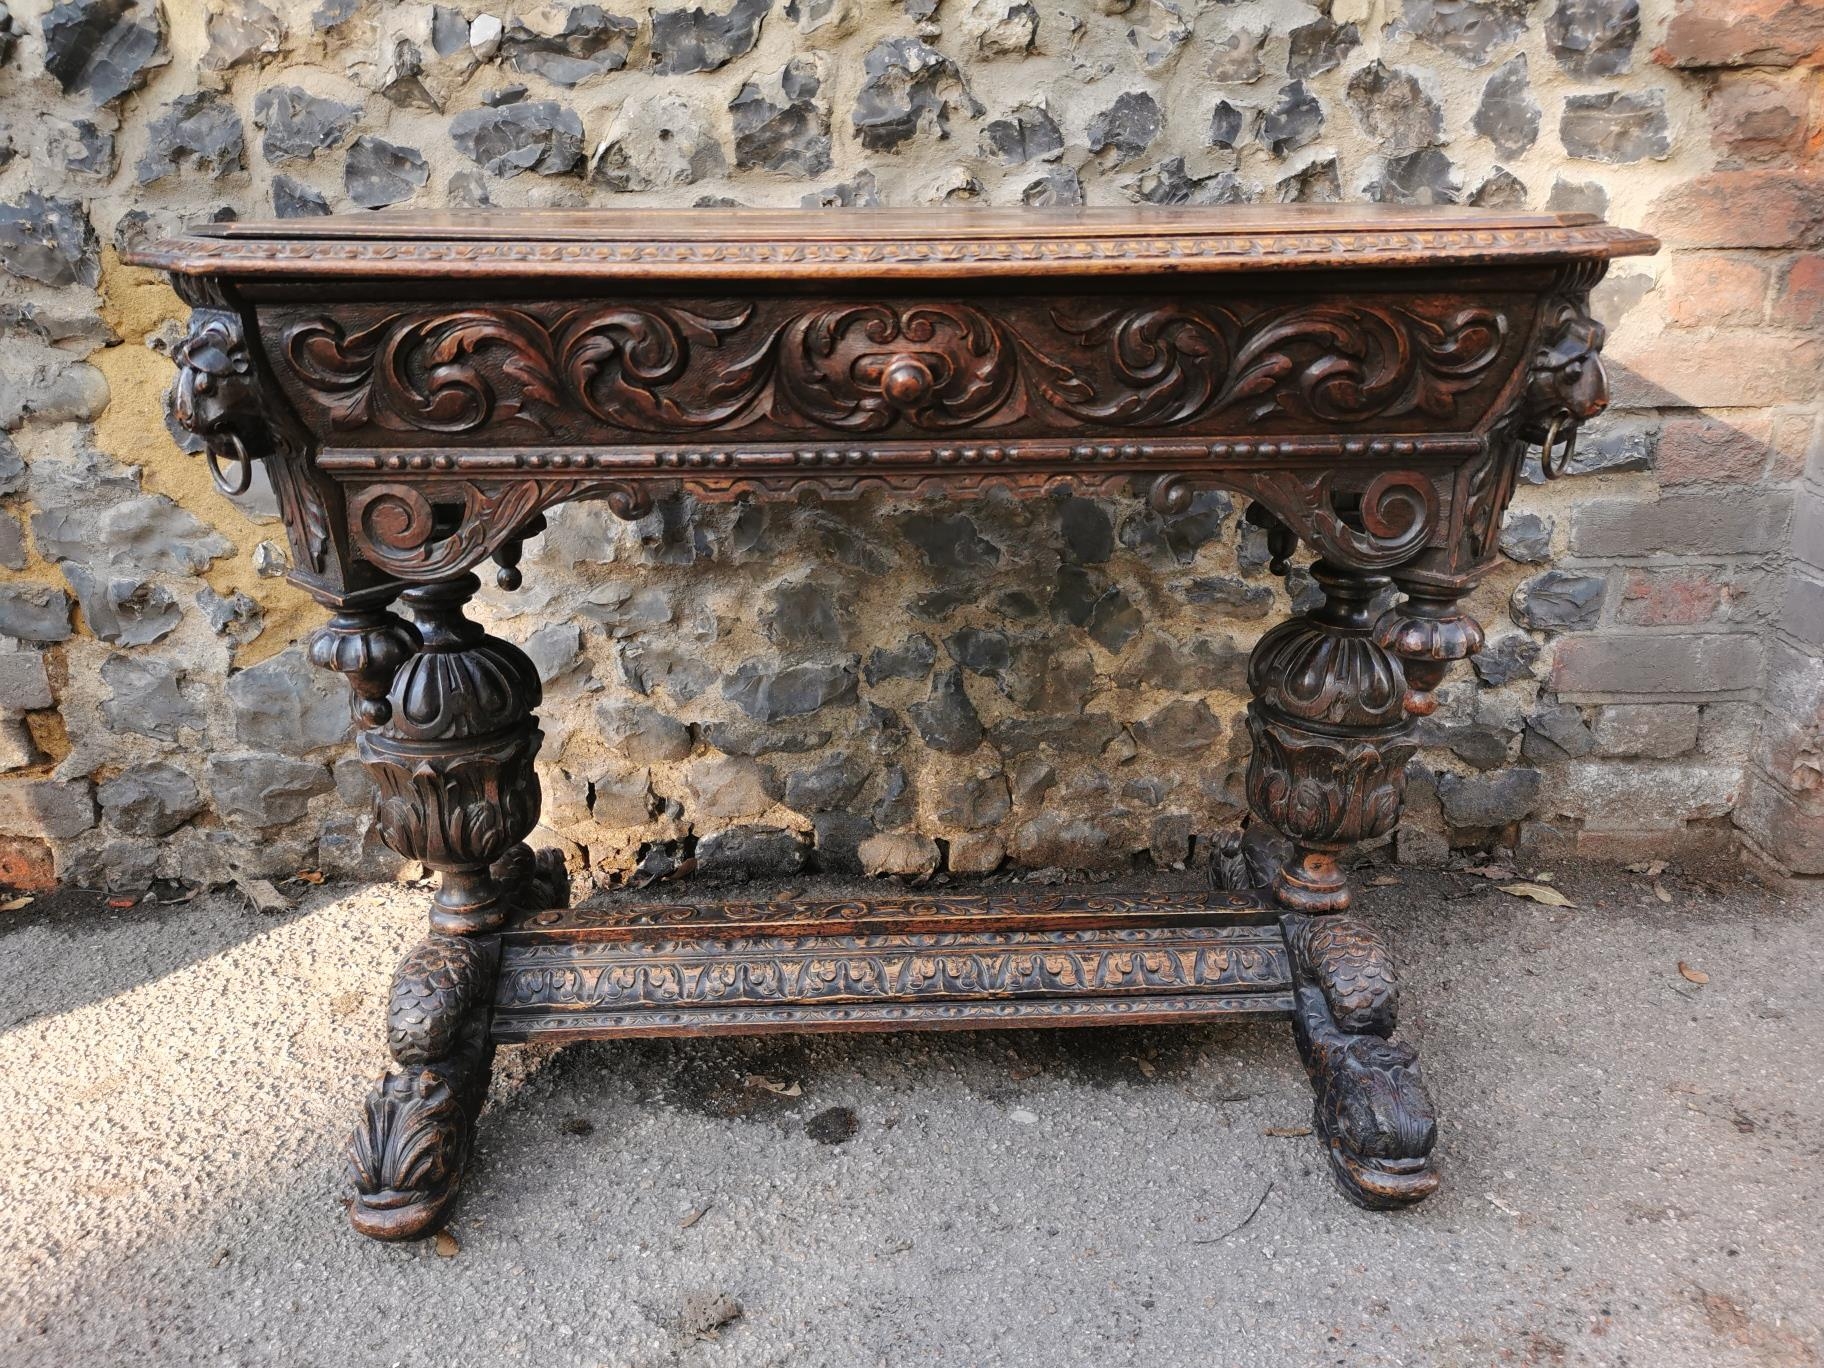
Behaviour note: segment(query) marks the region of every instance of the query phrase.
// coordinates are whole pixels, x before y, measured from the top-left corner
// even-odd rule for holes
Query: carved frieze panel
[[[328,445],[437,446],[456,438],[491,443],[614,443],[643,437],[698,440],[715,433],[754,442],[833,434],[910,436],[964,431],[1017,435],[1205,431],[1262,436],[1357,429],[1396,432],[1477,429],[1525,357],[1535,306],[1531,296],[1328,293],[1284,296],[1090,294],[1070,301],[1009,295],[978,302],[942,298],[842,300],[621,298],[470,304],[265,304],[261,318],[285,387]]]

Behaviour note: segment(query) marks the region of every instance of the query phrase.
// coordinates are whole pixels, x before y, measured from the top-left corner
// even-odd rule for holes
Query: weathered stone
[[[79,202],[47,197],[30,190],[15,203],[0,204],[0,267],[13,276],[53,286],[81,285],[94,287],[100,279],[99,243],[91,223]]]
[[[205,809],[201,794],[192,776],[173,766],[158,762],[132,766],[99,787],[97,794],[105,822],[126,834],[147,838],[164,837]]]
[[[66,640],[71,636],[70,613],[71,599],[65,591],[50,585],[26,583],[0,584],[0,635],[27,642],[46,643]]]
[[[1011,794],[1014,802],[1022,807],[1027,807],[1041,801],[1058,780],[1055,768],[1039,756],[1028,754],[1016,759],[1008,768]]]
[[[207,70],[226,70],[265,60],[282,52],[285,40],[285,26],[279,16],[258,0],[219,0],[210,9],[206,22],[208,46],[200,64]]]
[[[988,833],[968,832],[955,835],[948,842],[947,867],[952,874],[965,877],[983,877],[994,873],[1006,859],[1006,846],[999,837]]]
[[[1536,678],[1535,666],[1541,652],[1540,646],[1522,633],[1510,633],[1495,640],[1469,659],[1478,680],[1491,687],[1498,687],[1520,680]]]
[[[1184,511],[1162,516],[1150,508],[1142,508],[1123,520],[1120,531],[1121,545],[1142,553],[1150,561],[1167,566],[1192,564],[1202,548],[1218,538],[1233,511],[1233,499],[1226,491],[1211,489],[1196,491]]]
[[[616,112],[591,160],[590,180],[616,192],[641,192],[664,187],[686,185],[724,174],[728,165],[721,144],[689,100],[676,93],[668,93],[655,100],[628,101]]]
[[[1663,91],[1653,90],[1639,93],[1619,92],[1567,96],[1559,132],[1567,153],[1573,157],[1615,164],[1667,158],[1671,150],[1671,134]]]
[[[565,8],[547,4],[529,13],[511,18],[499,38],[499,53],[517,70],[537,74],[558,85],[572,87],[596,77],[624,69],[639,28],[638,20],[608,13],[600,6],[591,4]]]
[[[1520,563],[1545,563],[1551,558],[1554,521],[1550,516],[1529,512],[1513,511],[1508,514],[1500,535],[1500,551],[1509,558]]]
[[[1519,54],[1500,67],[1486,82],[1473,121],[1474,130],[1506,155],[1519,156],[1537,141],[1542,111],[1532,95],[1526,54]]]
[[[962,667],[954,666],[936,674],[933,678],[927,700],[909,707],[908,712],[923,742],[933,749],[956,755],[968,754],[979,746],[984,736],[982,723],[964,687]]]
[[[811,578],[794,578],[774,584],[768,589],[760,614],[760,625],[766,637],[776,645],[789,648],[841,645],[851,637],[854,623],[850,596],[831,583]]]
[[[815,766],[793,769],[785,778],[784,803],[798,813],[812,813],[844,809],[853,801],[869,777],[869,768],[865,758],[838,751]]]
[[[1312,77],[1339,67],[1362,41],[1355,23],[1338,24],[1325,13],[1311,22],[1290,30],[1287,64],[1287,75],[1296,79]]]
[[[991,629],[963,628],[947,638],[944,644],[949,656],[958,664],[975,674],[995,674],[1007,671],[1012,663],[1011,640],[1005,633]]]
[[[875,834],[874,823],[864,814],[845,812],[816,813],[811,819],[813,835],[813,859],[819,872],[841,875],[854,875],[863,873],[859,852],[860,844]]]
[[[285,825],[303,818],[310,797],[332,790],[334,782],[326,765],[258,751],[211,754],[205,762],[204,779],[214,810],[227,821],[262,829]]]
[[[1442,108],[1427,92],[1416,73],[1387,66],[1377,58],[1350,77],[1345,95],[1364,132],[1377,143],[1381,152],[1390,158],[1436,146],[1442,138]]]
[[[1071,717],[1010,717],[994,724],[989,733],[990,743],[1005,757],[1021,756],[1045,746],[1060,754],[1094,755],[1125,734],[1121,726],[1106,714],[1083,714]]]
[[[232,553],[233,543],[166,495],[143,495],[113,502],[102,512],[82,506],[51,505],[33,515],[34,538],[43,557],[54,560],[98,560],[105,565],[164,574],[196,574],[208,569],[214,561]]]
[[[690,729],[687,725],[649,706],[606,701],[597,705],[596,715],[605,743],[617,754],[635,764],[649,764],[680,760],[691,754],[694,744]]]
[[[884,833],[871,836],[859,843],[858,860],[864,873],[870,876],[894,875],[917,878],[935,873],[941,860],[941,853],[935,842],[928,837],[915,833]]]
[[[582,159],[582,124],[576,113],[553,101],[528,101],[497,107],[466,110],[456,115],[450,122],[450,136],[457,150],[495,176],[506,179],[529,170],[548,176],[570,174]]]
[[[1501,209],[1523,209],[1530,204],[1531,198],[1526,184],[1504,168],[1496,167],[1470,194],[1467,202],[1477,207]]]
[[[1147,718],[1135,724],[1133,730],[1140,744],[1155,753],[1172,757],[1183,757],[1203,752],[1216,742],[1221,733],[1221,724],[1203,700],[1178,699],[1164,705]]]
[[[426,161],[415,149],[399,146],[370,135],[361,135],[350,146],[345,160],[344,183],[350,199],[362,208],[380,208],[409,199],[427,182],[429,173]]]
[[[167,63],[162,10],[158,0],[67,0],[46,11],[42,25],[45,70],[58,81],[65,94],[83,93],[97,106],[110,104],[144,85],[152,70]]]
[[[1420,746],[1447,748],[1457,758],[1477,769],[1485,771],[1505,764],[1508,759],[1508,745],[1512,735],[1498,728],[1478,723],[1439,726],[1431,719],[1423,719],[1415,732],[1415,739]]]
[[[831,167],[831,111],[827,100],[821,96],[822,78],[816,59],[802,57],[791,60],[779,73],[760,81],[746,81],[729,105],[735,140],[736,169],[762,169],[801,177],[821,174]]]
[[[1246,140],[1247,132],[1253,123],[1255,110],[1239,107],[1225,99],[1217,101],[1212,113],[1209,137],[1210,146],[1233,150]]]
[[[1206,70],[1211,80],[1218,84],[1252,84],[1264,75],[1263,51],[1268,35],[1266,29],[1254,30],[1241,28],[1235,30],[1222,40],[1211,45]]]
[[[0,431],[0,495],[13,494],[26,486],[26,466],[15,445],[5,431]]]
[[[954,60],[914,38],[892,38],[879,41],[864,58],[864,81],[856,97],[853,124],[864,148],[870,151],[891,151],[922,131],[947,139],[950,116],[956,112],[979,118],[985,110],[969,91]]]
[[[28,560],[24,532],[24,526],[17,516],[9,512],[0,511],[0,568],[23,570]]]
[[[1597,752],[1603,756],[1669,759],[1694,750],[1698,741],[1699,711],[1693,704],[1623,704],[1598,707],[1591,730]]]
[[[871,818],[876,827],[888,829],[909,825],[916,817],[916,796],[910,775],[903,766],[894,763],[884,770],[880,787],[880,796],[872,809]]]
[[[830,705],[853,701],[858,686],[854,663],[801,664],[779,668],[754,659],[743,663],[724,680],[722,696],[736,703],[750,717],[761,722],[775,722],[787,717],[808,715]]]
[[[1437,148],[1426,148],[1417,152],[1389,158],[1384,162],[1381,174],[1366,187],[1366,196],[1373,202],[1413,204],[1453,204],[1461,201],[1461,181],[1456,169],[1444,152]]]
[[[1604,828],[1625,831],[1676,831],[1689,821],[1722,818],[1738,807],[1743,783],[1744,769],[1736,763],[1715,764],[1696,761],[1614,763],[1608,760],[1587,760],[1568,763],[1554,772],[1551,796],[1553,812],[1583,819],[1586,831]]]
[[[312,665],[301,648],[294,647],[250,668],[235,672],[228,679],[225,691],[232,707],[236,737],[245,745],[295,755],[345,742],[351,730],[347,685],[340,677]]]
[[[1591,182],[1571,182],[1557,178],[1549,195],[1546,206],[1550,212],[1579,212],[1590,213],[1600,217],[1606,214],[1609,206],[1609,196],[1604,186]]]
[[[790,877],[805,868],[810,845],[795,832],[779,828],[751,825],[738,825],[710,832],[700,837],[695,850],[698,877],[712,880],[742,880]]]
[[[1055,638],[1018,641],[1013,647],[1008,667],[994,676],[1000,691],[1023,709],[1045,713],[1073,713],[1081,708],[1097,684],[1097,671],[1093,657],[1086,650],[1074,649]]]
[[[1019,825],[1008,842],[1008,854],[1017,863],[1029,868],[1099,869],[1120,863],[1122,853],[1114,848],[1111,834],[1103,827],[1093,822],[1058,811],[1047,811]]]
[[[1173,157],[1163,161],[1122,185],[1132,197],[1146,203],[1169,205],[1204,205],[1240,203],[1247,197],[1235,172],[1223,170],[1202,178],[1188,174],[1184,157]]]
[[[1486,64],[1495,50],[1515,40],[1525,29],[1527,12],[1534,0],[1404,0],[1399,29],[1429,44],[1478,66]]]
[[[18,19],[13,16],[9,6],[0,2],[0,67],[10,63],[17,54],[19,41],[25,36],[25,29]]]
[[[1057,159],[1064,151],[1064,139],[1059,126],[1043,106],[1022,103],[1003,118],[992,120],[983,127],[981,142],[981,153],[1008,165],[1021,164],[1035,160],[1048,161]]]
[[[1000,547],[980,536],[975,521],[966,513],[930,513],[918,512],[897,519],[898,529],[920,552],[927,566],[940,570],[980,568],[997,564],[1001,557]]]
[[[772,6],[772,0],[734,0],[727,13],[713,13],[700,7],[653,11],[651,22],[651,60],[658,75],[666,76],[716,70],[751,51],[759,39],[763,21]]]
[[[1158,631],[1148,633],[1138,648],[1130,652],[1114,675],[1114,682],[1121,688],[1149,688],[1180,694],[1218,689],[1239,693],[1246,689],[1247,656],[1226,637],[1196,636],[1183,645],[1167,634]]]
[[[534,630],[523,644],[523,649],[532,661],[542,683],[548,685],[567,673],[580,662],[582,647],[582,633],[575,624],[551,623]],[[641,694],[649,692],[649,688],[641,688]]]
[[[1138,14],[1139,20],[1127,30],[1128,43],[1135,49],[1141,68],[1148,73],[1163,72],[1173,64],[1193,36],[1192,14],[1173,0],[1143,0],[1143,8],[1124,4],[1123,9],[1131,18]],[[1035,33],[1037,16],[1035,11],[1033,17],[1033,29]]]
[[[1552,569],[1523,582],[1514,591],[1509,604],[1514,620],[1522,626],[1538,630],[1571,631],[1592,629],[1599,620],[1607,585],[1606,576]]]
[[[1579,709],[1570,704],[1541,703],[1527,718],[1521,753],[1523,758],[1534,763],[1554,763],[1587,755],[1595,748],[1594,738]]]
[[[312,94],[297,85],[281,85],[261,90],[254,102],[254,124],[263,131],[261,146],[263,156],[270,164],[312,159],[318,151],[337,148],[355,125],[361,111],[357,106]]]
[[[1317,97],[1307,88],[1302,80],[1295,80],[1281,89],[1274,101],[1265,110],[1260,133],[1261,140],[1275,156],[1284,156],[1315,141],[1320,136],[1324,123],[1324,111]]]
[[[996,773],[960,778],[939,790],[936,817],[944,825],[965,830],[980,830],[995,826],[1010,814],[1012,807],[1008,782],[1004,773]]]
[[[0,700],[0,711],[8,710],[19,713],[49,708],[55,706],[43,654],[35,651],[12,650],[0,652]]]
[[[111,575],[79,562],[61,561],[60,570],[76,594],[88,629],[102,641],[117,645],[142,646],[156,642],[177,628],[182,618],[182,609],[168,590],[136,575]]]
[[[33,154],[34,162],[42,161],[48,165],[59,165],[66,174],[105,181],[114,175],[118,162],[115,135],[89,119],[77,119],[67,122],[45,118],[41,123]]]
[[[1051,602],[1051,614],[1054,621],[1084,628],[1091,637],[1111,653],[1119,653],[1144,625],[1143,616],[1119,585],[1113,584],[1100,572],[1067,565],[1060,568],[1057,587]]]
[[[1638,0],[1559,0],[1546,24],[1546,42],[1556,61],[1570,74],[1581,79],[1619,75],[1629,68],[1641,28]]]
[[[892,679],[922,679],[928,674],[936,659],[936,647],[931,638],[923,633],[914,633],[892,648],[875,648],[870,653],[863,671],[866,682],[871,686]]]
[[[244,129],[238,113],[214,91],[200,91],[169,102],[162,113],[147,125],[147,146],[136,167],[135,178],[140,185],[152,183],[187,167],[216,180],[245,170]]]
[[[693,818],[710,820],[742,818],[764,812],[778,801],[781,791],[777,775],[772,767],[752,758],[739,756],[705,756],[690,762],[684,769],[683,779],[689,815]]]
[[[832,209],[841,208],[878,208],[881,204],[877,179],[871,171],[864,170],[849,181],[826,187],[800,197],[800,207]]]
[[[96,826],[96,804],[89,780],[0,779],[0,835],[70,839]]]
[[[1437,776],[1438,797],[1446,820],[1454,827],[1498,827],[1522,820],[1536,811],[1542,786],[1542,773],[1532,769],[1511,769],[1496,774],[1468,778],[1447,773]]]
[[[1160,132],[1163,125],[1163,112],[1155,97],[1146,91],[1128,91],[1118,96],[1111,106],[1092,117],[1088,130],[1088,145],[1091,152],[1100,155],[1107,151],[1109,164],[1115,167],[1127,165],[1142,156]]]
[[[1043,176],[1027,184],[1021,192],[1021,201],[1027,208],[1048,208],[1081,207],[1085,202],[1081,180],[1074,168],[1058,167],[1049,171]]]
[[[279,219],[329,215],[331,208],[326,197],[313,188],[283,173],[273,176],[271,190],[274,213]]]
[[[167,741],[177,741],[181,729],[201,731],[205,723],[201,708],[179,690],[185,674],[168,661],[114,654],[101,666],[100,679],[112,694],[100,704],[104,720],[112,730],[135,733]]]

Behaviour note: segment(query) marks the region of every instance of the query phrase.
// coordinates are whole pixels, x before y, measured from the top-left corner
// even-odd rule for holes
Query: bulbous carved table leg
[[[377,821],[390,848],[440,874],[430,918],[433,932],[407,955],[395,973],[389,1015],[389,1047],[401,1070],[380,1078],[348,1150],[354,1190],[350,1219],[359,1232],[381,1239],[415,1239],[437,1228],[458,1188],[485,1093],[492,1056],[489,1018],[499,960],[499,931],[513,909],[561,906],[570,895],[561,857],[523,844],[537,818],[541,798],[533,763],[543,737],[533,713],[541,697],[536,670],[520,649],[487,633],[462,613],[480,582],[468,575],[394,592],[412,611],[409,622],[390,611],[391,597],[374,597],[342,607],[312,642],[312,660],[349,676],[360,733],[356,748],[378,788]]]
[[[1345,911],[1352,895],[1336,856],[1357,842],[1384,834],[1397,822],[1405,783],[1405,766],[1414,751],[1406,705],[1407,683],[1400,658],[1376,640],[1369,602],[1389,582],[1383,577],[1347,572],[1319,560],[1311,572],[1326,594],[1322,605],[1267,632],[1250,657],[1249,681],[1254,697],[1247,714],[1253,747],[1246,785],[1252,813],[1290,841],[1289,856],[1268,872],[1268,885],[1281,905],[1306,913]]]
[[[1344,913],[1353,899],[1336,857],[1351,845],[1389,832],[1400,816],[1413,717],[1432,711],[1432,693],[1451,661],[1478,647],[1481,630],[1454,606],[1463,591],[1400,579],[1407,601],[1375,620],[1369,606],[1388,579],[1347,571],[1319,560],[1311,572],[1326,595],[1322,606],[1265,634],[1251,657],[1249,725],[1253,743],[1247,790],[1255,821],[1220,847],[1211,870],[1218,885],[1233,889],[1266,887],[1289,912],[1281,919],[1294,977],[1294,1034],[1316,1094],[1314,1127],[1327,1146],[1334,1175],[1343,1192],[1361,1206],[1380,1209],[1409,1205],[1432,1194],[1440,1181],[1430,1159],[1437,1125],[1412,1048],[1390,1040],[1398,996],[1391,962],[1371,929]]]

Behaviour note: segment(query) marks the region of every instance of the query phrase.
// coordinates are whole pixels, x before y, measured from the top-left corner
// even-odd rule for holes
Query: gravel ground
[[[0,1139],[0,1362],[10,1365],[146,1364],[727,1366],[1429,1364],[1817,1365],[1824,1322],[1824,1132],[1816,1042],[1824,1032],[1824,888],[1765,889],[1721,873],[1665,876],[1663,903],[1640,876],[1570,865],[1556,872],[1574,911],[1509,897],[1476,876],[1402,873],[1363,899],[1404,965],[1402,1033],[1419,1046],[1442,1119],[1443,1192],[1414,1212],[1373,1216],[1343,1203],[1310,1139],[1274,1135],[1308,1121],[1308,1093],[1285,1025],[613,1044],[504,1051],[451,1245],[379,1246],[351,1235],[340,1212],[340,1146],[370,1077],[384,1062],[378,1021],[390,966],[421,927],[423,894],[395,887],[315,889],[292,916],[259,916],[228,895],[152,912],[109,913],[72,894],[12,917],[0,940],[10,990],[0,1008],[0,1072],[10,1095]]]

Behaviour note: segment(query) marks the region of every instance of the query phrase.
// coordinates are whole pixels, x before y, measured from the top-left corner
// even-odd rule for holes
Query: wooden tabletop
[[[607,276],[654,279],[871,278],[1207,273],[1282,268],[1490,264],[1545,260],[1600,259],[1653,252],[1657,240],[1583,214],[1518,213],[1449,207],[1301,204],[1039,210],[976,208],[912,210],[641,209],[505,210],[422,213],[392,211],[206,224],[125,255],[127,262],[187,274],[251,277]]]

